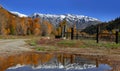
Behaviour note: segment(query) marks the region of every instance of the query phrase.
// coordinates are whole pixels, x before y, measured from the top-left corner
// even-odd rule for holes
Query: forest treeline
[[[51,34],[54,30],[52,29],[54,29],[52,24],[50,22],[43,20],[45,21],[41,21],[40,18],[37,18],[33,19],[29,17],[19,17],[11,13],[5,9],[1,6],[0,7],[0,35],[43,35],[43,36]]]
[[[16,15],[11,13],[5,9],[1,6],[0,7],[0,35],[25,35],[23,36],[28,35],[38,35],[43,36],[52,35],[50,34],[61,36],[61,32],[62,34],[64,29],[66,32],[70,32],[71,30],[69,25],[67,25],[67,23],[65,19],[57,25],[57,27],[55,26],[51,23],[45,20],[40,20],[40,18],[23,17],[20,17]]]
[[[119,29],[120,31],[120,17],[117,18],[111,21],[107,22],[100,23],[96,25],[93,25],[89,26],[82,30],[82,32],[84,32],[88,34],[92,34],[90,35],[97,33],[96,29],[97,31],[97,26],[101,27],[100,28],[100,33],[111,33],[109,32],[114,33],[115,33],[116,29]]]

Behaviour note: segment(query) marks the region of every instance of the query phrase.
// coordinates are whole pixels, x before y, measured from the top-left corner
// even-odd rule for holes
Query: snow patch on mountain
[[[18,12],[12,11],[10,11],[11,13],[16,15],[20,17],[29,17],[26,15]]]
[[[45,20],[51,23],[55,26],[59,24],[59,23],[65,19],[66,20],[68,25],[73,26],[71,25],[76,24],[77,28],[79,29],[83,29],[87,27],[88,26],[97,24],[101,22],[101,21],[95,18],[90,17],[82,15],[66,14],[59,15],[51,14],[43,14],[39,13],[35,13],[33,14],[29,17],[36,18],[40,18],[42,21]]]
[[[41,17],[45,17],[52,18],[50,17],[54,18],[52,17],[57,18],[59,17],[60,19],[71,18],[75,20],[76,18],[81,19],[85,19],[85,21],[101,21],[95,18],[90,17],[82,15],[67,14],[58,15],[52,14],[43,14],[39,13],[35,13],[30,16],[31,17],[39,17],[37,16]]]

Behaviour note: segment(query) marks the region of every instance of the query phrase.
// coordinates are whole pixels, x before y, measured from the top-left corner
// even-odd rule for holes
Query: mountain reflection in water
[[[112,69],[109,65],[105,64],[97,64],[99,63],[95,60],[96,61],[92,61],[92,59],[84,58],[78,55],[68,54],[61,54],[45,53],[23,53],[25,54],[21,54],[16,56],[10,56],[4,59],[5,58],[0,58],[0,70],[3,71],[107,71]]]
[[[76,67],[73,66],[66,68],[61,65],[59,67],[50,65],[50,66],[45,65],[41,65],[37,67],[35,67],[28,65],[20,65],[18,64],[17,66],[8,68],[6,71],[101,71],[110,70],[111,69],[108,65],[104,64],[106,65],[102,64],[101,63],[97,69],[94,65],[90,65],[90,67],[86,67],[87,65],[86,63],[86,66],[80,67],[82,66]],[[88,64],[88,66],[89,66],[89,65]]]

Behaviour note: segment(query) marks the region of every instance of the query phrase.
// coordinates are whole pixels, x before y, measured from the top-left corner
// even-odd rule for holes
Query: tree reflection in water
[[[90,58],[84,58],[78,55],[73,54],[69,54],[53,53],[23,53],[25,54],[20,54],[15,56],[11,56],[3,58],[0,58],[0,70],[3,71],[87,71],[85,70],[90,71],[92,71],[111,70],[111,67],[109,65],[105,64],[96,64],[100,62],[95,62],[97,61]]]

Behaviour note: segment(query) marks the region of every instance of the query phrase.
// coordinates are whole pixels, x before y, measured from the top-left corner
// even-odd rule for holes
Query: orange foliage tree
[[[7,35],[8,33],[8,28],[7,25],[8,27],[8,23],[7,23],[9,19],[9,13],[1,7],[0,8],[0,34],[3,35]]]
[[[16,33],[16,24],[15,17],[13,16],[11,17],[10,18],[10,19],[8,23],[9,27],[8,25],[9,29],[9,34],[11,35],[15,35]]]
[[[40,35],[40,20],[41,19],[37,18],[35,20],[34,18],[33,30],[34,30],[33,33],[35,35]]]
[[[33,22],[32,18],[27,18],[27,35],[29,35],[33,34]]]
[[[41,24],[41,35],[43,36],[50,35],[52,33],[53,29],[53,28],[52,24],[47,21],[43,21]]]
[[[67,30],[66,26],[67,28],[67,22],[68,21],[64,20],[63,21],[59,23],[59,25],[56,29],[55,33],[57,33],[55,35],[61,36],[65,35],[65,33]]]

